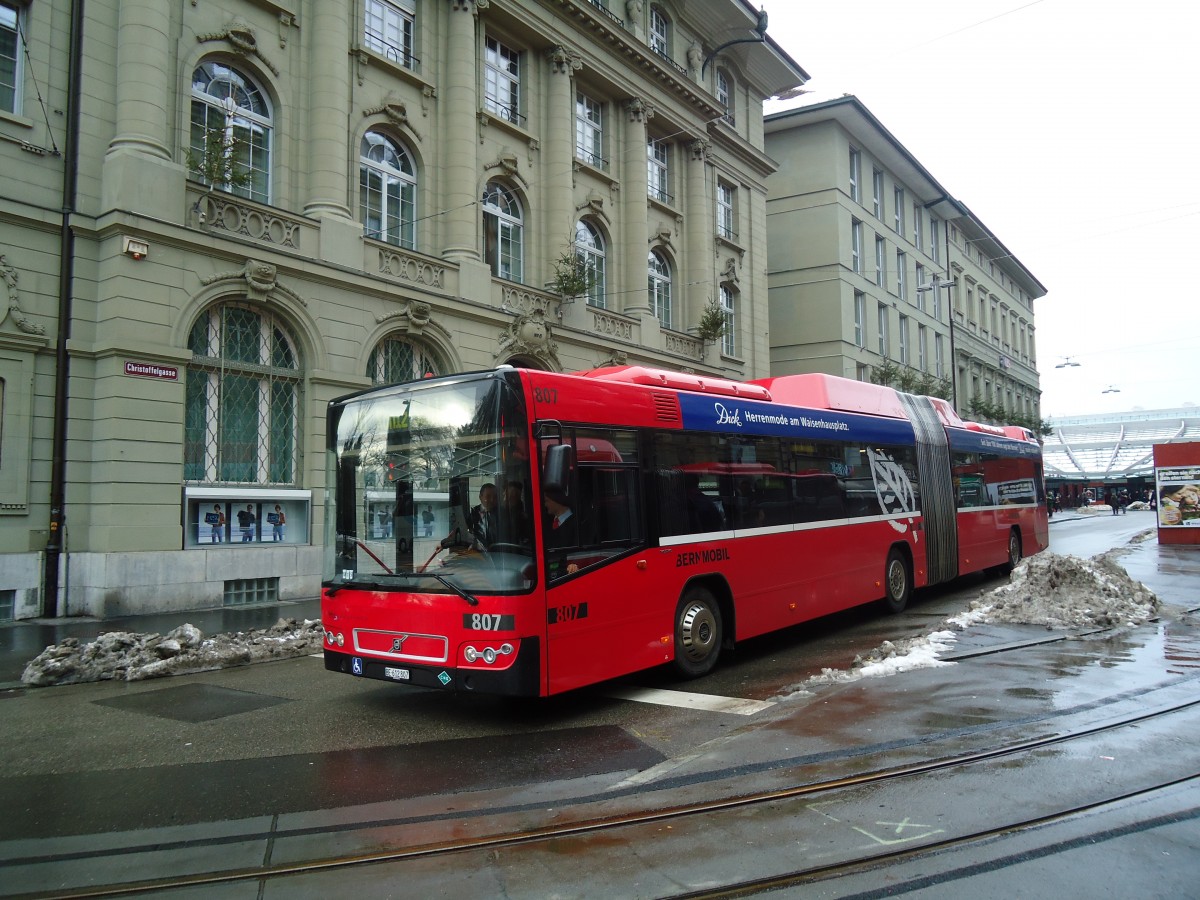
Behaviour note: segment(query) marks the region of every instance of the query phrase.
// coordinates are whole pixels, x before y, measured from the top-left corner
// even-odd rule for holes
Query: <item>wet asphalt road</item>
[[[165,836],[227,831],[248,836],[220,845],[206,863],[196,846],[178,851],[193,865],[261,864],[267,841],[275,853],[317,856],[360,846],[331,824],[472,807],[499,809],[529,803],[568,808],[579,801],[668,805],[679,792],[743,792],[806,772],[908,757],[941,740],[951,749],[1000,727],[1037,731],[1092,712],[1115,693],[1134,706],[1163,689],[1194,694],[1200,667],[1196,622],[1183,611],[1199,606],[1200,552],[1161,548],[1153,540],[1134,545],[1120,562],[1173,606],[1162,621],[1133,630],[1029,647],[1017,652],[965,658],[957,665],[793,693],[795,687],[824,667],[841,668],[882,641],[928,633],[997,581],[979,578],[919,595],[909,612],[894,618],[863,609],[749,643],[709,678],[682,684],[656,671],[536,703],[458,698],[328,674],[317,659],[302,659],[138,684],[100,684],[0,693],[0,809],[0,896],[62,884],[102,883],[115,872],[155,874],[182,864],[167,853],[131,852],[115,864],[101,846],[146,848]],[[1154,876],[1161,896],[1189,896],[1200,881],[1199,796],[1186,785],[1088,820],[1074,819],[1028,834],[870,873],[848,875],[797,896],[869,895],[885,884],[945,896],[1030,896],[1060,882],[1060,896],[1140,896],[1123,891]],[[1134,775],[1153,783],[1159,766],[1191,768],[1196,720],[1159,732],[1138,728],[1099,747],[1022,765],[1017,781],[997,774],[914,783],[887,795],[888,821],[968,827],[980,810],[1064,794],[1083,796]],[[572,858],[577,876],[535,858],[535,876],[497,873],[485,856],[467,880],[475,895],[666,896],[707,868],[680,866],[678,859],[699,856],[732,871],[769,871],[780,862],[768,850],[732,845],[725,825],[695,835],[671,857],[644,860],[645,872],[621,877],[598,849]],[[802,816],[757,820],[759,830],[789,829],[796,841],[823,834],[821,851],[835,854],[880,828],[867,819],[883,795],[847,799],[841,815]],[[1052,551],[1090,557],[1154,526],[1150,513],[1053,521]],[[759,703],[735,714],[614,699],[646,688]],[[380,867],[356,877],[354,893],[413,897],[421,877]],[[983,626],[960,635],[956,652],[1031,640],[1046,629]],[[275,896],[329,896],[333,882],[316,878],[273,883]],[[429,882],[428,896],[462,896],[445,883]],[[289,843],[277,833],[290,823],[298,838]],[[893,841],[913,838],[903,823]]]

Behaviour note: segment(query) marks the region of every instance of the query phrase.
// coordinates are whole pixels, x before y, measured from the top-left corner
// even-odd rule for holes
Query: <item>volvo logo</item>
[[[402,652],[402,644],[408,639],[409,635],[403,635],[394,639],[391,650],[392,653],[398,653]]]

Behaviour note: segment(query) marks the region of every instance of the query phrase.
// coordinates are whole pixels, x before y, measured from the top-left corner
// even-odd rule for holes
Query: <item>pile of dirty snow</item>
[[[166,635],[125,632],[109,632],[86,644],[73,637],[48,647],[27,665],[21,677],[23,683],[33,686],[43,686],[109,680],[135,681],[164,676],[200,672],[253,663],[308,655],[321,651],[324,634],[320,620],[280,619],[274,627],[206,637],[192,624],[182,625]]]
[[[1044,552],[1024,560],[1014,569],[1009,583],[982,594],[966,612],[945,621],[953,630],[939,630],[923,636],[893,642],[888,640],[867,653],[858,655],[846,670],[828,668],[783,692],[784,697],[807,695],[816,686],[851,682],[870,677],[882,677],[915,669],[955,664],[938,657],[953,647],[957,632],[979,623],[1033,624],[1064,628],[1094,627],[1107,628],[1142,624],[1155,615],[1161,602],[1146,586],[1134,580],[1112,558],[1113,551],[1086,560]]]
[[[1141,624],[1156,615],[1161,602],[1145,585],[1133,579],[1106,553],[1087,560],[1044,552],[1024,560],[1014,569],[1010,582],[984,594],[971,604],[968,612],[948,620],[951,625],[966,627],[977,622],[1031,624],[1065,628],[1094,627],[1102,628]]]

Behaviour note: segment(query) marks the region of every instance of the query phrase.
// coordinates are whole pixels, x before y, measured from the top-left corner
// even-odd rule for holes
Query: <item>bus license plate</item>
[[[410,673],[409,669],[390,667],[384,667],[384,674],[385,678],[395,680],[406,681],[410,679]]]

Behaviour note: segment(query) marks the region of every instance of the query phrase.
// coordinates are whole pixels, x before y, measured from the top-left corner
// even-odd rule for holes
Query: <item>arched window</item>
[[[200,179],[223,190],[264,203],[270,203],[270,163],[272,136],[271,113],[263,93],[249,78],[237,70],[218,62],[209,61],[202,64],[193,72],[189,166]]]
[[[401,336],[389,336],[379,343],[371,353],[367,365],[366,375],[377,385],[390,384],[420,379],[429,374],[436,375],[440,374],[440,366],[432,355],[421,346]]]
[[[737,292],[728,284],[721,284],[720,289],[720,306],[725,322],[725,328],[721,338],[722,344],[721,352],[726,355],[736,356],[738,348],[738,312],[737,308],[738,302]]]
[[[284,326],[270,314],[233,302],[209,308],[196,322],[188,339],[193,358],[187,369],[185,421],[184,478],[191,483],[298,484],[298,464],[301,435],[300,398],[301,372],[293,341]]]
[[[410,154],[398,143],[378,132],[368,132],[362,140],[360,152],[360,211],[366,236],[409,249],[415,249],[416,189],[416,173]]]
[[[580,219],[576,224],[574,248],[577,257],[582,263],[589,280],[589,287],[587,291],[587,304],[600,308],[605,308],[606,255],[603,235],[591,223]]]
[[[483,198],[483,216],[485,256],[493,274],[501,278],[519,282],[523,281],[523,220],[521,208],[515,196],[499,182],[488,182]]]
[[[672,328],[672,276],[670,264],[658,250],[651,250],[648,257],[648,286],[650,305],[663,328]]]

